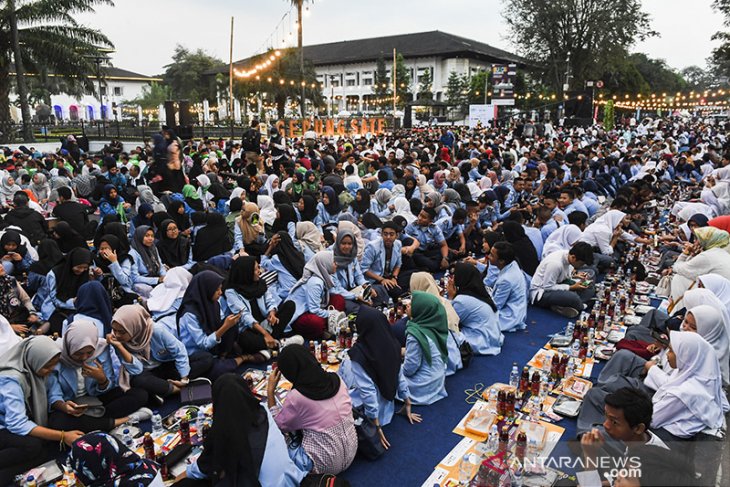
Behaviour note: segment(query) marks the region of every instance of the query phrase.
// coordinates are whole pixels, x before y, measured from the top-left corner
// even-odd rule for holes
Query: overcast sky
[[[104,31],[115,45],[114,64],[118,67],[148,75],[159,74],[169,62],[175,45],[179,43],[191,49],[202,48],[221,59],[228,60],[231,16],[235,17],[234,61],[258,53],[290,6],[288,0],[115,0],[116,7],[99,7],[95,14],[79,16],[78,21]],[[439,30],[480,41],[511,51],[518,51],[508,38],[506,25],[501,16],[502,0],[316,0],[304,22],[304,44],[312,44],[424,31]],[[659,35],[636,45],[633,51],[642,51],[653,57],[665,59],[672,68],[680,69],[692,65],[705,66],[705,61],[715,44],[711,40],[712,33],[722,29],[722,17],[710,8],[711,0],[643,0],[644,8],[652,16],[652,27]],[[279,42],[290,33],[289,22],[278,29]],[[291,31],[295,32],[292,15]]]

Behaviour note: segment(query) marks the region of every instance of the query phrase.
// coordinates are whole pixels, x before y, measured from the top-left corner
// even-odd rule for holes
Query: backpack
[[[252,128],[250,128],[243,134],[242,141],[242,147],[244,151],[249,152],[254,152],[258,151],[258,146],[257,142],[258,136],[258,132]]]

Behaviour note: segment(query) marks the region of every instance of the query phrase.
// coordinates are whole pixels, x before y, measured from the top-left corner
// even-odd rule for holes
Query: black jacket
[[[4,227],[11,226],[19,227],[24,235],[26,235],[33,245],[37,245],[40,241],[48,236],[48,227],[45,218],[38,212],[28,207],[12,209],[4,218]]]

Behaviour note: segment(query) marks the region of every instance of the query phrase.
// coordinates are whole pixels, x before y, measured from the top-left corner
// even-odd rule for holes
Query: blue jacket
[[[516,261],[514,261],[500,270],[493,288],[492,297],[498,309],[498,320],[501,331],[511,332],[526,328],[526,322],[528,295],[528,289],[525,281],[523,272]]]
[[[58,401],[74,400],[77,396],[77,390],[78,384],[77,377],[78,369],[66,365],[60,361],[47,380],[47,391],[49,406]],[[98,396],[116,387],[118,383],[118,371],[120,365],[115,354],[110,353],[111,346],[108,346],[99,356],[96,360],[101,364],[106,376],[109,381],[107,387],[103,389],[99,388],[99,384],[93,379],[89,377],[84,378],[86,393],[91,396]]]
[[[384,274],[386,259],[386,254],[384,244],[382,238],[377,239],[369,242],[365,247],[362,259],[360,266],[363,273],[369,271],[381,276]],[[402,266],[402,253],[401,255],[402,243],[400,240],[396,239],[393,244],[392,254],[390,264],[390,273]],[[371,283],[376,281],[368,278]]]
[[[150,358],[157,362],[169,362],[174,361],[180,377],[187,377],[190,372],[188,354],[183,343],[172,335],[163,324],[155,323],[152,336],[150,343]],[[151,368],[149,364],[144,364],[137,357],[133,355],[131,364],[123,363],[130,375],[137,375],[143,372],[143,370]]]
[[[254,317],[251,310],[251,302],[245,298],[233,289],[227,289],[224,294],[228,308],[232,314],[241,313],[238,327],[240,332],[244,331],[248,328],[252,328],[255,323],[258,323],[266,328],[271,332],[271,330],[267,323],[261,323],[266,321],[259,322]],[[265,317],[271,310],[276,310],[277,300],[272,293],[271,289],[267,289],[266,293],[256,300],[259,308]]]

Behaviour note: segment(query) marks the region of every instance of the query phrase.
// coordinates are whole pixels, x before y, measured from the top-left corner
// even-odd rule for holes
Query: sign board
[[[333,136],[335,135],[344,136],[365,135],[369,133],[379,134],[384,132],[387,126],[385,117],[371,118],[366,118],[317,119],[313,120],[307,119],[296,119],[278,120],[275,125],[283,136],[294,136],[306,132],[311,129],[319,135]]]
[[[471,104],[469,107],[469,113],[468,124],[470,128],[476,127],[480,122],[483,127],[489,125],[495,116],[495,104]]]
[[[492,66],[492,104],[500,106],[511,105],[515,105],[514,83],[516,75],[516,64],[498,64]]]

